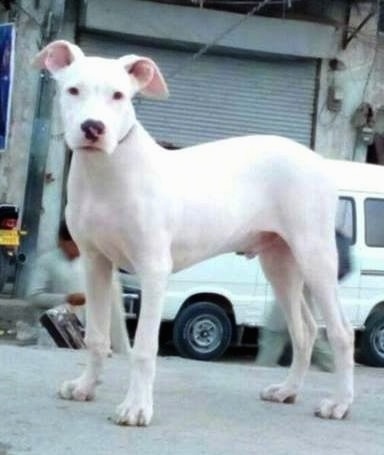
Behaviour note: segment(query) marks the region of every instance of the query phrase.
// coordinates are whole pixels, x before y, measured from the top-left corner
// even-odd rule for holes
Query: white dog
[[[336,191],[326,172],[326,161],[307,148],[290,140],[274,136],[240,137],[196,146],[178,151],[165,150],[156,143],[137,120],[131,99],[138,92],[148,97],[163,98],[168,95],[166,84],[156,64],[148,58],[129,55],[116,60],[85,56],[78,47],[65,41],[56,41],[44,48],[36,57],[36,66],[50,71],[57,80],[66,141],[74,153],[68,184],[67,221],[86,263],[87,285],[87,325],[86,342],[89,349],[87,366],[81,377],[61,385],[60,396],[67,399],[87,400],[93,397],[104,358],[109,348],[109,340],[111,276],[114,266],[127,268],[139,275],[142,291],[142,305],[134,347],[131,354],[131,374],[126,398],[117,409],[116,423],[128,425],[148,425],[153,415],[153,389],[159,329],[167,280],[171,273],[218,254],[229,252],[242,252],[251,257],[259,255],[263,268],[273,287],[278,301],[282,303],[293,343],[293,362],[285,381],[262,390],[261,399],[279,402],[293,402],[300,388],[309,365],[316,329],[313,317],[302,298],[303,282],[308,285],[326,321],[329,339],[334,349],[337,384],[333,396],[322,401],[316,411],[319,417],[341,419],[346,415],[353,400],[353,332],[343,316],[337,298],[337,258],[335,240]]]

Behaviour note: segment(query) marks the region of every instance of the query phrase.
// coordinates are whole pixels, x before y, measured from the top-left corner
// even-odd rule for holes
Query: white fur
[[[58,82],[66,142],[74,152],[68,185],[67,222],[86,260],[88,316],[86,341],[90,351],[85,373],[78,379],[64,383],[60,393],[63,398],[82,400],[91,399],[108,349],[109,299],[113,266],[125,267],[137,273],[142,287],[142,305],[134,347],[131,354],[131,375],[126,398],[117,409],[116,423],[130,425],[148,425],[153,415],[153,388],[159,328],[167,280],[172,272],[221,253],[242,251],[249,257],[259,254],[264,269],[284,310],[293,342],[294,358],[287,378],[283,383],[267,387],[261,394],[262,399],[280,402],[292,402],[300,389],[308,366],[316,330],[313,318],[302,297],[303,281],[307,284],[321,310],[327,325],[329,338],[334,348],[337,384],[333,396],[321,402],[316,414],[324,418],[344,418],[353,400],[353,331],[343,317],[337,298],[337,258],[335,240],[336,191],[326,172],[325,161],[307,148],[291,140],[274,136],[250,136],[209,143],[177,151],[163,150],[150,136],[136,119],[130,98],[139,90],[147,96],[160,97],[167,95],[166,85],[159,70],[151,60],[131,55],[115,60],[84,56],[79,48],[66,41],[50,43],[36,58],[37,66],[50,70]],[[90,140],[85,137],[82,125],[87,119],[102,122],[106,128]],[[67,91],[74,86],[77,90],[76,95]]]

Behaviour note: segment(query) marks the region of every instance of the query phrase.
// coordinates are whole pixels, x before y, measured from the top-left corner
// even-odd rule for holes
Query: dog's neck
[[[115,151],[109,156],[113,159],[115,155],[117,159],[121,157],[126,162],[125,160],[129,160],[131,165],[135,165],[142,161],[146,162],[149,158],[151,163],[155,163],[157,161],[156,157],[161,153],[166,152],[154,139],[147,131],[137,119],[136,121],[127,133],[121,138]]]
[[[124,134],[118,142],[118,147],[122,144],[129,139],[129,137],[134,129],[136,125],[136,123],[129,128],[129,129],[126,134]]]
[[[155,179],[163,165],[164,158],[168,151],[162,148],[150,135],[141,124],[137,121],[128,132],[120,141],[118,145],[112,154],[108,154],[101,152],[85,152],[82,150],[75,150],[71,165],[69,187],[74,184],[78,188],[85,188],[85,186],[95,187],[93,191],[97,191],[103,186],[118,184],[121,179],[127,184],[131,181],[134,186],[137,181],[137,176],[141,174],[141,180],[146,178],[151,179]]]

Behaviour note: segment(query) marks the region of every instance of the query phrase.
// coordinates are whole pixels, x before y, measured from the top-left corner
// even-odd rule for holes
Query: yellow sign
[[[4,230],[0,229],[0,245],[11,246],[19,246],[19,234],[18,230]]]

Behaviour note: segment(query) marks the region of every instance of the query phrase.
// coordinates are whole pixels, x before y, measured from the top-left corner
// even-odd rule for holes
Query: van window
[[[365,236],[366,244],[371,247],[384,247],[384,199],[369,198],[365,200],[365,228],[366,234]]]
[[[355,233],[355,210],[354,201],[352,198],[340,197],[338,203],[336,221],[336,229],[340,231],[351,240],[351,244],[355,243],[356,234]]]

